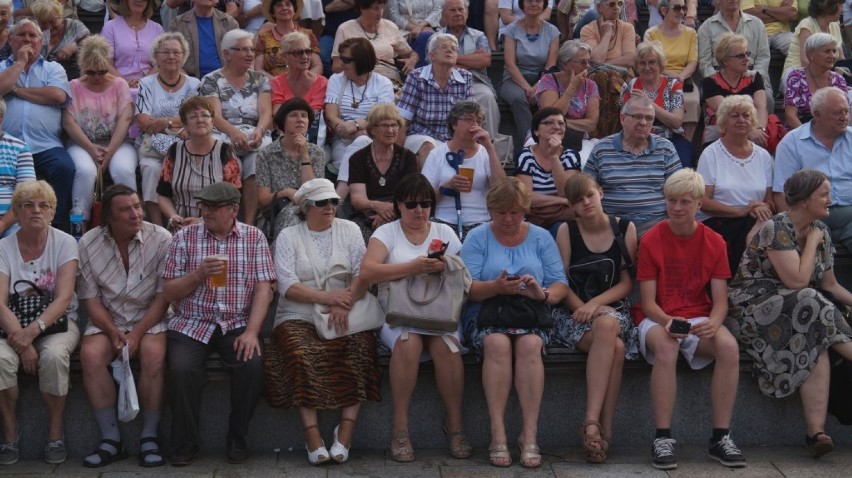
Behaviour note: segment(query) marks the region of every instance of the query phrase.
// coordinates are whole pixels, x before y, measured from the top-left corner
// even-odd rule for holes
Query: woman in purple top
[[[118,7],[119,16],[105,23],[101,33],[112,47],[113,63],[109,71],[114,75],[125,78],[129,85],[134,99],[138,89],[139,79],[155,72],[151,62],[150,48],[156,38],[164,32],[162,26],[150,19],[154,10],[154,0],[122,0]]]

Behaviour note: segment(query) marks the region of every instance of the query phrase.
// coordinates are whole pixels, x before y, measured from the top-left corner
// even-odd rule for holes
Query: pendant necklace
[[[361,93],[360,99],[356,101],[354,86],[354,82],[350,82],[350,91],[352,99],[351,106],[353,109],[357,110],[364,101],[366,93],[367,88],[367,84],[366,82]],[[369,83],[369,75],[367,81]]]
[[[376,152],[375,146],[371,145],[372,158],[376,167],[376,169],[379,175],[378,183],[380,187],[384,187],[387,182],[385,176],[386,172],[382,173],[379,165],[378,158]],[[392,158],[393,153],[392,151],[391,156]]]

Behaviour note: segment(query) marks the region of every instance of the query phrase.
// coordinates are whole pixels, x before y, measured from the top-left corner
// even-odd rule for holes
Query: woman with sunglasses
[[[262,148],[258,153],[257,168],[258,199],[261,207],[269,208],[268,218],[273,222],[272,237],[276,237],[283,228],[297,224],[299,209],[294,200],[297,190],[306,182],[323,176],[325,164],[325,157],[323,149],[307,140],[306,133],[314,118],[314,111],[305,99],[295,97],[283,103],[274,116],[275,127],[281,132],[278,140]]]
[[[718,39],[713,55],[720,66],[720,71],[702,80],[702,101],[705,106],[705,127],[703,141],[705,147],[720,137],[719,130],[716,125],[716,113],[723,99],[728,96],[737,94],[751,96],[757,113],[757,122],[747,137],[759,146],[766,148],[767,144],[768,102],[763,75],[757,71],[749,71],[749,45],[746,37],[732,33],[726,33]]]
[[[273,117],[283,103],[295,97],[303,98],[310,104],[316,116],[322,111],[327,90],[328,80],[311,69],[311,58],[313,54],[309,37],[301,32],[292,32],[282,38],[280,44],[282,54],[287,57],[289,61],[287,70],[271,79],[272,97],[272,113]]]
[[[287,72],[290,64],[297,59],[283,50],[284,37],[292,33],[297,32],[304,34],[308,38],[309,46],[299,50],[310,50],[308,54],[309,70],[318,75],[322,75],[322,65],[319,53],[319,43],[312,31],[297,24],[298,14],[301,4],[301,0],[264,0],[261,5],[262,11],[268,22],[260,27],[255,38],[256,53],[254,70],[266,73],[270,77],[277,77]]]
[[[377,61],[376,53],[371,42],[364,38],[351,38],[340,43],[338,51],[342,71],[333,75],[329,80],[326,92],[324,115],[327,126],[332,135],[332,157],[328,166],[329,172],[336,176],[340,171],[338,193],[345,198],[348,192],[348,161],[350,156],[370,143],[370,139],[366,136],[366,116],[373,106],[380,103],[394,103],[394,94],[392,82],[384,76],[375,72]]]
[[[595,0],[598,16],[597,20],[584,26],[581,30],[580,39],[591,47],[591,58],[593,62],[609,64],[629,69],[633,64],[636,42],[636,34],[633,24],[620,20],[619,15],[624,5],[624,0]]]
[[[483,127],[484,113],[482,106],[473,101],[465,100],[456,103],[450,111],[447,120],[452,137],[448,142],[440,144],[430,153],[421,171],[433,186],[437,202],[432,212],[436,221],[450,225],[463,241],[469,230],[490,219],[485,203],[485,199],[488,188],[498,179],[505,177],[505,172],[487,132]],[[448,160],[448,153],[457,154],[460,150],[463,156],[457,165],[451,165]],[[472,179],[460,173],[463,167],[473,171]],[[462,207],[459,211],[457,203]],[[455,201],[460,196],[460,202]]]
[[[462,404],[464,381],[460,328],[454,332],[436,332],[407,327],[392,327],[386,324],[381,330],[380,339],[392,352],[390,366],[390,384],[393,407],[391,453],[392,459],[399,462],[414,461],[414,452],[408,430],[408,409],[417,380],[420,361],[431,359],[434,363],[436,383],[446,410],[443,428],[449,439],[450,454],[455,458],[466,458],[471,455],[472,449],[465,435],[462,414]],[[389,287],[387,282],[415,275],[441,272],[444,268],[444,258],[430,258],[426,255],[433,240],[439,240],[447,245],[445,254],[458,254],[461,244],[450,227],[429,220],[435,203],[435,194],[428,180],[422,175],[416,173],[407,176],[397,184],[393,199],[394,212],[399,219],[379,227],[370,239],[360,272],[360,277],[370,283],[379,283],[379,303],[387,310]]]
[[[591,48],[580,40],[568,40],[561,45],[558,55],[559,72],[543,74],[537,85],[534,98],[540,108],[554,107],[564,113],[565,129],[564,145],[578,151],[583,162],[588,158],[592,148],[599,140],[590,138],[598,123],[600,102],[600,96],[597,84],[586,76],[590,65]]]
[[[237,29],[227,32],[222,39],[220,53],[223,64],[222,68],[211,72],[203,77],[199,89],[199,94],[210,98],[214,109],[214,124],[218,136],[224,141],[231,144],[241,161],[243,183],[242,194],[242,206],[243,214],[241,221],[250,225],[254,225],[258,207],[257,190],[255,176],[257,151],[262,147],[272,142],[270,132],[272,125],[271,102],[271,91],[269,79],[262,73],[252,70],[254,57],[253,36],[244,30]]]
[[[169,218],[168,224],[171,229],[178,230],[200,220],[200,210],[195,195],[205,187],[218,182],[227,182],[238,188],[242,186],[239,161],[230,145],[213,136],[213,123],[215,112],[211,99],[203,96],[193,96],[184,100],[179,109],[179,116],[189,139],[174,143],[164,156],[160,179],[157,187],[158,203],[164,217]]]
[[[695,29],[688,27],[683,23],[688,7],[683,0],[659,0],[657,8],[663,17],[662,22],[648,29],[644,36],[645,42],[658,41],[661,45],[667,62],[662,69],[662,74],[679,81],[683,86],[683,102],[684,106],[683,129],[683,136],[691,143],[700,115],[700,96],[697,88],[692,85],[691,78],[698,65],[697,46],[697,34]]]
[[[136,177],[137,153],[132,144],[125,142],[133,115],[133,105],[128,84],[125,80],[110,73],[110,46],[101,35],[93,35],[83,41],[78,57],[78,65],[84,76],[69,83],[69,92],[74,101],[62,110],[62,124],[70,139],[66,148],[76,167],[71,198],[78,200],[84,214],[84,219],[88,221],[93,199],[93,194],[98,168],[110,173],[114,181],[136,190]]]
[[[314,304],[323,304],[329,308],[329,322],[340,334],[348,329],[349,307],[367,292],[369,285],[358,272],[365,250],[358,227],[349,221],[335,218],[340,199],[330,181],[322,177],[304,182],[292,196],[298,207],[299,223],[283,230],[275,242],[275,264],[281,297],[276,311],[272,338],[264,353],[266,376],[267,400],[271,406],[279,408],[298,408],[309,462],[314,466],[332,460],[341,464],[348,460],[358,413],[363,401],[381,401],[381,377],[376,354],[376,334],[370,330],[326,340],[317,335],[313,314]],[[335,426],[332,445],[327,449],[318,427],[318,410],[340,410],[339,425]],[[316,281],[342,271],[346,274],[329,277],[326,287]]]

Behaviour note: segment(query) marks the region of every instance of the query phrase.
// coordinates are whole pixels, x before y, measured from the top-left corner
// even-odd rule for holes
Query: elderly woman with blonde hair
[[[101,35],[95,35],[83,40],[78,60],[83,76],[70,82],[69,89],[73,102],[62,110],[62,124],[69,137],[67,150],[73,161],[76,169],[71,197],[79,201],[87,221],[93,199],[93,191],[98,169],[108,170],[115,182],[136,189],[136,175],[137,154],[134,147],[126,141],[134,110],[127,81],[110,73],[111,47]]]
[[[622,89],[622,105],[637,91],[642,92],[650,99],[654,109],[655,119],[651,132],[659,136],[669,139],[674,145],[684,167],[690,167],[693,162],[694,149],[689,139],[683,136],[684,105],[683,82],[663,74],[667,62],[662,43],[654,41],[640,43],[637,47],[634,63],[634,68],[638,76],[629,81]]]
[[[348,181],[352,206],[355,211],[352,220],[360,227],[366,243],[375,229],[398,218],[393,207],[393,197],[396,186],[403,177],[418,172],[416,155],[407,149],[396,144],[403,120],[394,104],[382,103],[374,106],[367,115],[365,128],[373,143],[352,154],[349,161]]]
[[[77,300],[74,289],[79,260],[76,242],[71,236],[50,226],[55,213],[57,201],[54,191],[45,180],[25,182],[17,186],[12,198],[12,205],[21,227],[15,234],[0,240],[0,328],[4,332],[0,342],[0,418],[3,434],[0,446],[0,464],[8,465],[18,462],[20,431],[15,412],[19,394],[18,379],[20,367],[25,374],[37,376],[42,397],[46,404],[48,417],[47,443],[44,452],[44,460],[50,464],[64,463],[67,455],[64,439],[64,411],[69,388],[70,355],[76,348],[81,336],[76,321]],[[24,295],[34,293],[34,287],[52,295],[51,303],[36,319],[24,327],[10,307],[15,293]]]
[[[767,151],[750,140],[749,135],[757,121],[757,114],[752,98],[744,95],[733,95],[722,99],[717,112],[717,124],[722,137],[704,149],[697,168],[705,182],[705,194],[697,218],[724,237],[727,245],[730,270],[735,271],[750,239],[774,213],[775,209],[771,188],[773,177],[773,159]]]
[[[80,21],[74,18],[64,18],[62,4],[53,0],[39,0],[32,5],[31,10],[32,15],[44,33],[41,54],[47,61],[55,61],[64,67],[69,79],[77,79],[81,74],[77,64],[77,57],[80,42],[92,32]]]
[[[289,60],[287,69],[271,79],[272,99],[272,112],[273,116],[284,102],[294,97],[305,98],[318,116],[323,110],[328,81],[324,76],[315,72],[311,69],[312,53],[310,37],[298,30],[282,37],[280,44],[281,53]]]

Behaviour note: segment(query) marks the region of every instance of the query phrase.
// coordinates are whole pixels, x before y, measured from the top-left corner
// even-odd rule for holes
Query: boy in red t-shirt
[[[672,469],[677,467],[670,430],[676,395],[676,366],[679,352],[683,354],[692,369],[701,369],[716,360],[711,385],[713,428],[709,451],[710,457],[729,467],[744,467],[746,461],[730,437],[729,428],[737,390],[739,367],[739,351],[735,337],[722,325],[727,315],[727,280],[730,275],[725,242],[721,236],[695,219],[705,191],[705,184],[700,174],[690,169],[683,169],[672,175],[666,182],[664,188],[668,218],[648,231],[640,242],[637,278],[640,284],[642,316],[639,322],[640,350],[652,366],[651,381],[651,396],[656,425],[656,437],[652,448],[653,466],[659,469]],[[711,297],[705,291],[709,282]]]

